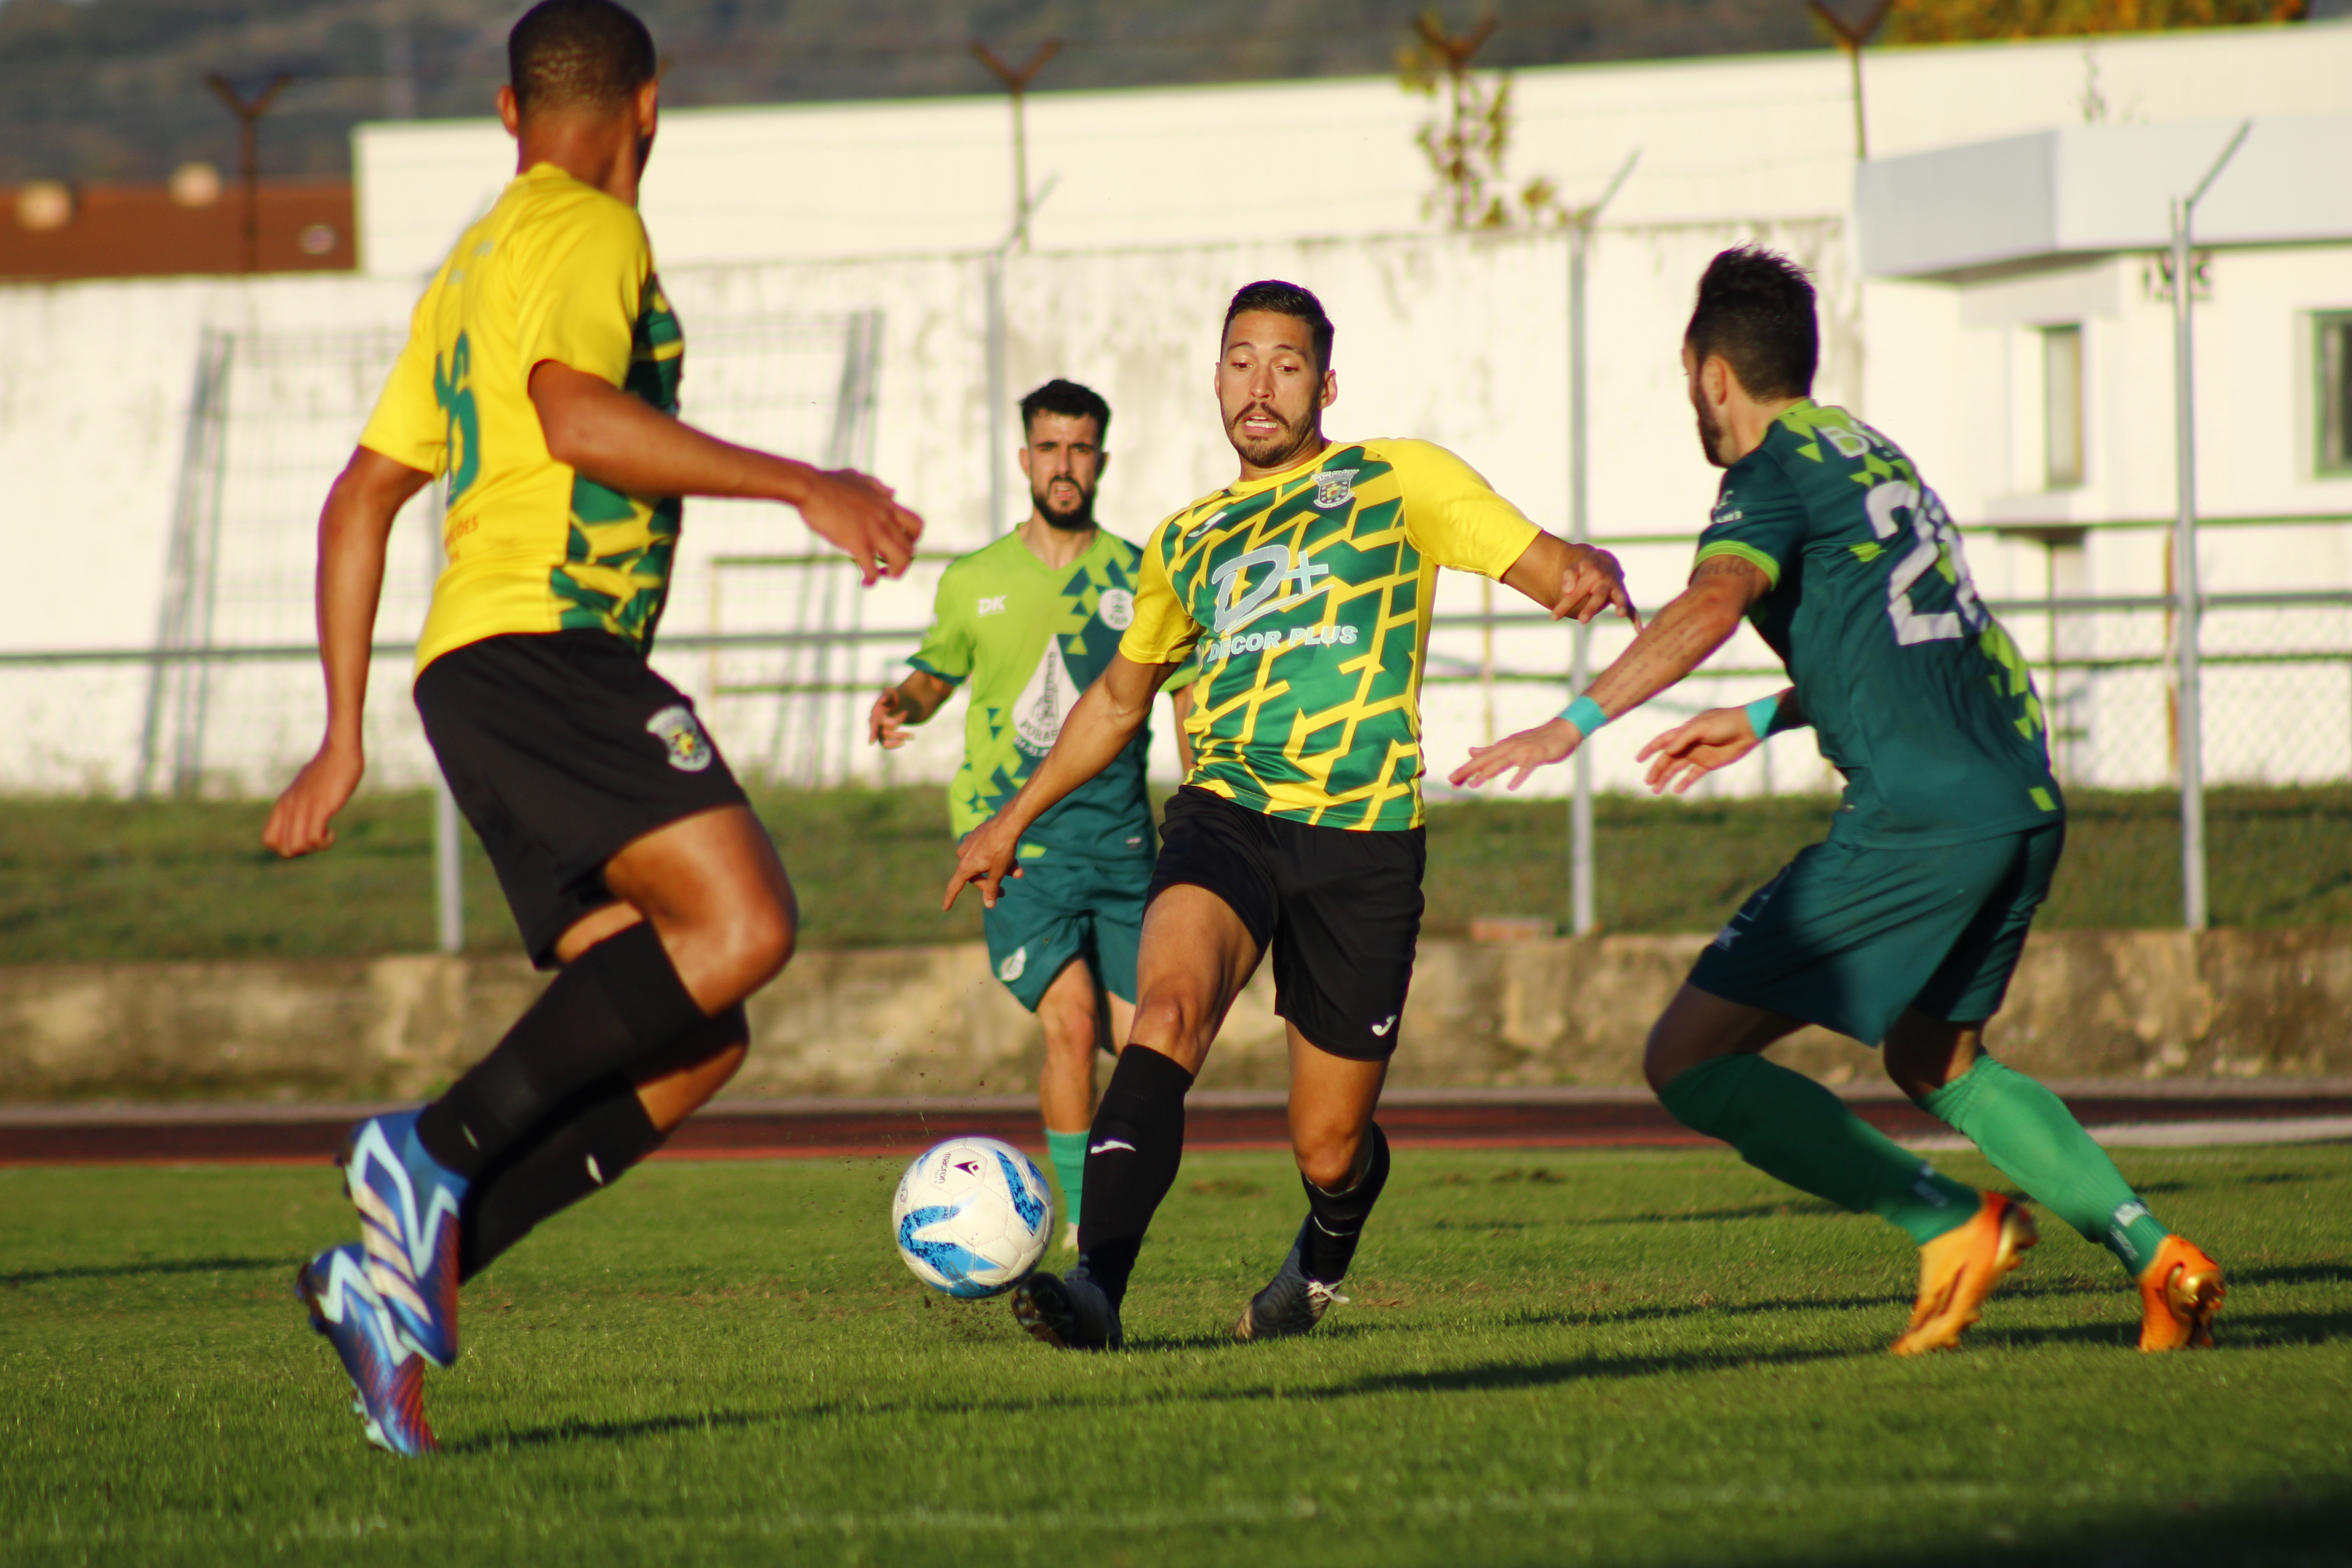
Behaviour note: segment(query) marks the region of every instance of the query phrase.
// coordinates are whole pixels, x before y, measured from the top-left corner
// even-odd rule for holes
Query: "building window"
[[[2316,335],[2315,363],[2317,379],[2315,404],[2319,423],[2316,446],[2316,467],[2322,474],[2352,474],[2352,312],[2321,314],[2315,319]]]
[[[2047,490],[2079,486],[2084,479],[2082,330],[2079,323],[2044,328],[2042,332],[2044,403],[2043,481]]]

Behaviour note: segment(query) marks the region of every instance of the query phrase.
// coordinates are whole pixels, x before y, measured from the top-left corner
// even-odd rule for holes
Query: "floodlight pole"
[[[1587,294],[1588,254],[1599,216],[1628,178],[1640,154],[1638,148],[1627,157],[1599,199],[1567,215],[1569,250],[1570,541],[1580,545],[1590,541],[1589,490]],[[1573,759],[1570,814],[1570,929],[1575,935],[1588,935],[1596,928],[1594,843],[1590,752],[1580,745]],[[1581,693],[1590,678],[1590,628],[1580,624],[1571,633],[1570,694]]]
[[[1862,52],[1864,45],[1893,7],[1894,0],[1882,0],[1860,24],[1850,24],[1819,0],[1808,0],[1808,7],[1836,38],[1839,47],[1849,57],[1858,162],[1868,162],[1862,63]]]
[[[2190,932],[2208,929],[2209,911],[2202,769],[2200,622],[2196,541],[2192,235],[2194,208],[2246,139],[2252,121],[2242,125],[2191,193],[2171,204],[2170,257],[2174,332],[2177,512],[2172,534],[2172,564],[2176,606],[2177,745],[2182,832],[2183,923]]]
[[[984,42],[973,41],[971,51],[1008,91],[1013,113],[1014,208],[1013,224],[1004,239],[984,257],[986,330],[986,377],[990,441],[989,528],[992,536],[1012,527],[1007,519],[1009,475],[1005,448],[1008,435],[1006,338],[1003,285],[1006,258],[1013,247],[1027,248],[1030,219],[1052,188],[1052,180],[1032,198],[1026,174],[1024,98],[1029,84],[1061,48],[1060,40],[1048,37],[1022,68],[1011,67]]]
[[[239,158],[243,199],[245,271],[250,274],[260,271],[259,245],[257,125],[293,77],[282,73],[251,100],[242,98],[222,74],[209,74],[205,81],[239,121]]]
[[[438,951],[452,955],[462,952],[465,944],[462,854],[463,826],[455,795],[445,775],[436,764],[434,773],[433,858],[434,861],[436,944]],[[428,486],[430,500],[425,509],[425,521],[432,533],[425,554],[428,601],[446,562],[444,543],[444,491],[438,484]]]

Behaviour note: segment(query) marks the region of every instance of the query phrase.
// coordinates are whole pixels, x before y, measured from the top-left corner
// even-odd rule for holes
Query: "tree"
[[[2293,21],[2305,14],[2306,0],[1899,0],[1888,23],[1887,41],[1911,44],[2054,36],[2074,36]]]
[[[1465,35],[1452,37],[1434,9],[1423,12],[1414,21],[1414,42],[1397,50],[1400,82],[1409,91],[1444,100],[1415,135],[1440,184],[1423,206],[1426,216],[1443,210],[1450,226],[1461,229],[1502,230],[1560,220],[1563,216],[1553,184],[1538,176],[1509,196],[1505,165],[1511,124],[1511,79],[1507,71],[1482,78],[1469,70],[1471,58],[1498,26],[1498,20],[1490,11]]]

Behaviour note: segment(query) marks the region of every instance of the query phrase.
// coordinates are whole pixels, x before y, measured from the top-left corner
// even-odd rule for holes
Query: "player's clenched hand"
[[[266,847],[289,858],[325,850],[336,841],[331,821],[352,795],[364,770],[363,759],[356,751],[325,745],[275,803],[262,836]]]
[[[1507,787],[1516,791],[1538,767],[1564,760],[1572,753],[1582,738],[1580,731],[1566,720],[1557,719],[1512,735],[1487,747],[1472,747],[1470,760],[1450,774],[1450,783],[1458,787],[1477,787],[1507,771],[1517,770]]]
[[[1613,607],[1639,630],[1643,624],[1624,583],[1622,565],[1611,552],[1588,546],[1571,546],[1570,563],[1551,612],[1553,619],[1572,618],[1586,625],[1604,610]]]
[[[941,910],[950,910],[965,886],[977,885],[984,909],[992,909],[1001,894],[1003,880],[1008,876],[1018,878],[1023,874],[1017,865],[1019,834],[1008,827],[1001,816],[992,817],[960,841],[957,864],[947,886]]]
[[[797,507],[811,530],[845,551],[857,563],[864,584],[871,586],[880,575],[898,577],[907,570],[923,527],[921,517],[896,502],[891,488],[861,472],[843,469],[812,474]]]
[[[898,689],[894,687],[885,689],[877,698],[869,713],[869,742],[888,750],[899,749],[911,738],[905,733],[904,726],[908,717]]]
[[[1738,761],[1761,743],[1744,708],[1719,708],[1709,710],[1649,741],[1638,753],[1636,761],[1652,761],[1645,781],[1654,795],[1671,789],[1679,795],[1706,773]]]

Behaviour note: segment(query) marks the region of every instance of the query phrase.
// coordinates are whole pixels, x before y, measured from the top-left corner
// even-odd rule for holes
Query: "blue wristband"
[[[1780,704],[1780,694],[1776,692],[1744,706],[1752,731],[1759,741],[1776,732],[1777,720]]]
[[[1557,716],[1576,727],[1582,736],[1589,739],[1609,721],[1608,716],[1599,704],[1588,696],[1579,696]]]

